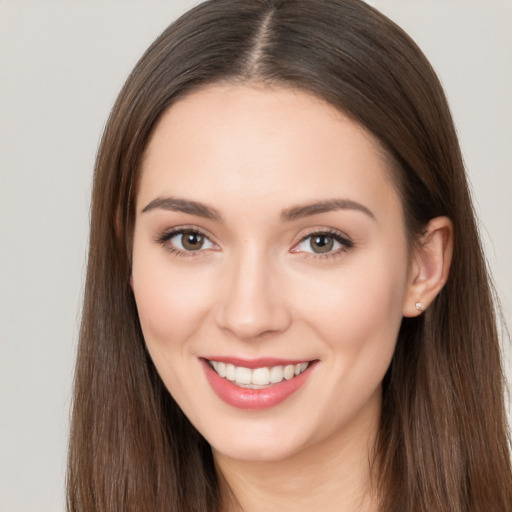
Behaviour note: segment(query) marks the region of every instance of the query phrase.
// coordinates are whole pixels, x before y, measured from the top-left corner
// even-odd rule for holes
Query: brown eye
[[[214,248],[215,246],[209,238],[201,233],[196,231],[184,230],[178,230],[165,235],[159,239],[160,243],[167,245],[176,250],[183,253],[190,252],[196,252]]]
[[[296,253],[300,252],[307,253],[312,253],[320,255],[334,254],[346,250],[351,249],[354,245],[352,241],[347,237],[337,233],[325,232],[317,232],[304,237],[297,245],[292,248],[292,252]]]
[[[190,232],[181,234],[182,238],[181,242],[184,249],[188,251],[193,251],[201,249],[203,246],[205,237],[198,233]]]
[[[324,253],[329,252],[333,249],[334,245],[334,241],[333,237],[321,234],[319,235],[315,235],[310,238],[310,246],[313,252],[318,253]]]

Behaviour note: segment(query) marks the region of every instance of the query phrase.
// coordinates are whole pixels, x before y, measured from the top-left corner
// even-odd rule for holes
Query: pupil
[[[184,248],[188,250],[197,250],[201,248],[203,244],[204,237],[202,235],[195,233],[188,233],[183,236],[182,243]]]
[[[333,247],[334,243],[332,237],[327,236],[323,235],[319,235],[312,238],[311,242],[311,246],[314,252],[323,253],[331,251]]]

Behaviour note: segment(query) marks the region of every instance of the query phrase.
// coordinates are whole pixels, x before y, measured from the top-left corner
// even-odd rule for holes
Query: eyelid
[[[194,225],[182,225],[167,229],[160,232],[154,237],[154,241],[162,245],[170,252],[178,256],[187,257],[194,257],[203,256],[205,252],[213,250],[219,250],[219,247],[211,235],[205,230]],[[189,233],[201,235],[211,243],[214,247],[205,249],[199,249],[195,251],[190,251],[182,250],[175,246],[169,243],[173,237],[185,233]]]
[[[220,250],[219,245],[208,231],[195,225],[182,225],[162,230],[154,237],[154,241],[164,246],[170,252],[178,256],[187,257],[193,257],[204,256],[206,252]],[[337,256],[354,247],[354,243],[350,237],[345,233],[334,228],[316,227],[310,229],[305,233],[301,234],[299,239],[294,244],[290,250],[293,253],[302,253],[305,257],[326,259],[327,258]],[[204,249],[199,249],[195,251],[182,250],[175,246],[168,243],[174,236],[186,233],[194,233],[204,237],[215,247]],[[298,250],[297,247],[309,238],[316,235],[323,235],[332,238],[342,246],[335,250],[324,253],[316,253],[312,251],[306,251]]]
[[[293,246],[289,251],[293,253],[301,253],[308,257],[317,258],[326,258],[336,256],[354,247],[354,242],[348,235],[334,228],[324,228],[316,227],[318,228],[313,228],[307,232],[302,234],[297,242],[295,242]],[[315,235],[321,235],[333,238],[337,242],[342,246],[335,250],[324,253],[316,253],[312,251],[303,251],[297,249],[299,245]]]

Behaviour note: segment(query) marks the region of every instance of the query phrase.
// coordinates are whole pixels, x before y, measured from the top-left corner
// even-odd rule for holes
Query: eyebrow
[[[287,222],[314,215],[339,210],[354,210],[359,211],[369,216],[370,218],[375,219],[375,215],[365,206],[352,200],[346,199],[332,199],[304,205],[297,206],[284,210],[281,215],[281,220]]]
[[[157,209],[181,212],[198,216],[217,221],[221,219],[219,212],[213,208],[202,203],[196,201],[172,197],[158,197],[150,202],[142,209],[142,213],[148,212]]]
[[[314,215],[339,210],[354,210],[359,211],[369,216],[370,218],[375,219],[374,214],[365,206],[352,200],[346,199],[331,199],[303,205],[296,206],[283,210],[281,214],[281,222],[288,222]],[[142,213],[158,209],[181,212],[217,221],[221,221],[221,215],[216,209],[203,203],[191,200],[173,197],[158,197],[150,202],[142,209]]]

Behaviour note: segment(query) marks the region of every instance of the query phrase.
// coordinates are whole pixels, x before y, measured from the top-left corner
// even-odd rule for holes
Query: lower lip
[[[314,362],[310,363],[307,369],[297,376],[289,380],[284,380],[279,383],[275,384],[263,389],[257,389],[243,388],[238,386],[217,374],[206,360],[201,359],[207,379],[215,393],[226,403],[234,407],[241,409],[263,409],[272,407],[284,401],[303,386],[308,378]]]

